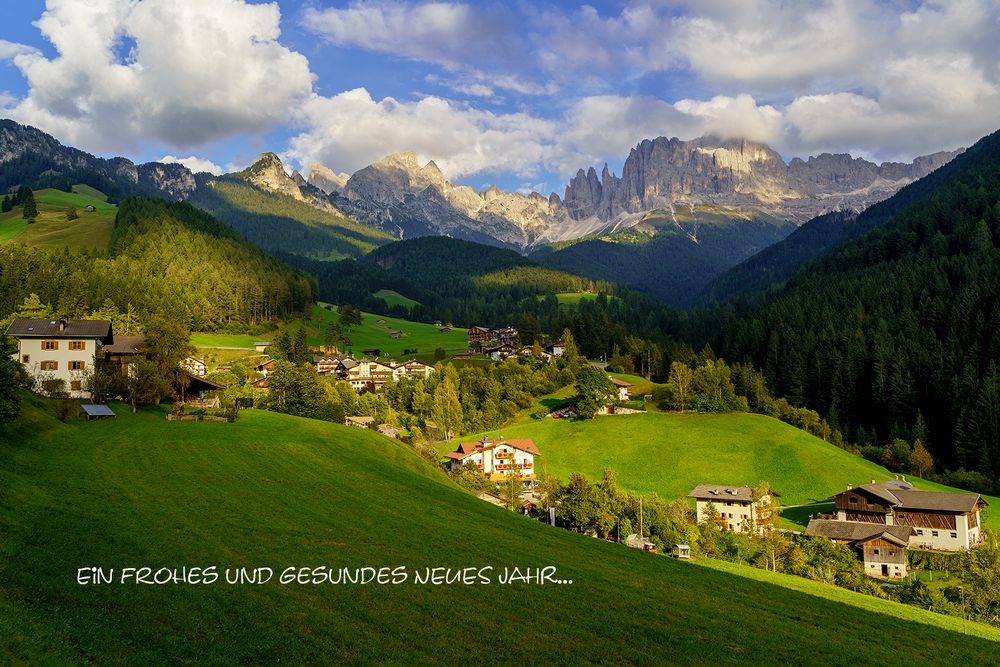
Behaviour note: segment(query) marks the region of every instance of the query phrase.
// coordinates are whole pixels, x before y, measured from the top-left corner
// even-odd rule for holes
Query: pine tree
[[[34,219],[38,214],[37,207],[33,193],[29,191],[24,200],[23,205],[22,217],[25,219]]]

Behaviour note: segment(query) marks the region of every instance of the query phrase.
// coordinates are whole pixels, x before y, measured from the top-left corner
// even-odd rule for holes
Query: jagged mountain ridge
[[[943,152],[917,158],[913,163],[874,163],[845,154],[824,154],[787,163],[769,146],[755,142],[704,137],[689,141],[661,138],[640,142],[625,160],[621,177],[612,174],[606,164],[600,177],[593,167],[579,170],[566,187],[564,196],[505,192],[493,186],[481,192],[448,182],[432,160],[421,167],[414,152],[395,153],[350,175],[337,174],[317,162],[310,171],[309,183],[329,194],[339,210],[401,238],[433,233],[477,240],[490,239],[522,249],[637,226],[653,211],[673,212],[675,205],[729,207],[739,219],[756,213],[800,223],[829,210],[862,209],[895,193],[898,189],[940,167],[962,151]]]
[[[630,153],[619,177],[609,172],[606,164],[600,178],[592,166],[586,173],[582,168],[569,182],[564,198],[565,209],[575,221],[595,217],[606,222],[620,221],[632,215],[682,204],[723,204],[737,207],[763,205],[798,222],[803,222],[823,212],[842,208],[861,209],[892,194],[901,187],[928,174],[954,158],[961,150],[923,156],[908,164],[888,162],[880,165],[845,154],[824,154],[804,160],[796,157],[786,164],[779,154],[767,145],[741,139],[721,140],[715,137],[704,137],[688,141],[661,137],[640,142]]]

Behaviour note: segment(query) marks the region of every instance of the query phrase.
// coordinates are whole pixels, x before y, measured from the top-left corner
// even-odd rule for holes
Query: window
[[[852,496],[851,498],[850,496],[849,502],[853,504],[857,504],[858,501],[856,497]]]
[[[30,355],[24,354],[26,355],[22,355],[22,363],[27,364],[30,362]]]
[[[42,350],[58,350],[58,341],[42,341]]]
[[[880,551],[878,548],[875,548],[874,550],[874,554],[877,555],[879,555]]]
[[[894,550],[890,550],[888,555],[891,556],[895,556],[895,552]]]
[[[69,341],[69,350],[86,350],[86,345],[85,341]]]
[[[923,530],[921,529],[917,529],[916,532],[917,535],[923,535]]]
[[[934,537],[938,537],[938,531],[934,530],[936,531],[932,531],[932,536]]]
[[[54,371],[58,370],[58,361],[41,361],[40,364],[40,370],[45,371]]]
[[[80,371],[84,370],[85,365],[83,361],[69,361],[69,369],[72,371]]]
[[[957,532],[951,532],[950,535],[951,538],[956,539],[957,537]]]
[[[79,391],[82,390],[82,382],[78,380],[73,380],[70,384],[71,390],[75,391]]]

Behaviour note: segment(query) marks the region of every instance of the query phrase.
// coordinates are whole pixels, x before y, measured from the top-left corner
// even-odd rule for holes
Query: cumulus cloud
[[[35,53],[38,51],[30,46],[6,40],[0,39],[0,60],[8,60],[13,58],[18,55]]]
[[[220,175],[226,173],[222,167],[209,160],[194,156],[190,156],[181,158],[170,155],[165,155],[158,160],[158,162],[170,164],[175,163],[183,165],[195,173],[206,172],[216,175]]]
[[[5,111],[15,119],[35,125],[71,143],[95,151],[128,150],[143,142],[160,142],[177,147],[191,147],[241,133],[261,132],[286,119],[290,108],[310,94],[313,78],[306,59],[278,43],[280,13],[277,4],[248,4],[242,0],[218,0],[208,3],[197,0],[49,0],[46,11],[36,23],[43,36],[54,46],[59,55],[50,59],[35,51],[17,53],[12,59],[28,81],[29,94]]]
[[[447,178],[457,178],[486,170],[527,174],[534,173],[543,162],[556,126],[553,122],[521,113],[495,114],[487,111],[459,106],[442,98],[430,96],[413,102],[399,101],[389,96],[376,102],[363,87],[331,97],[314,96],[302,106],[300,120],[305,126],[305,131],[292,138],[286,155],[303,166],[318,161],[339,171],[354,171],[391,153],[407,150],[414,151],[424,159],[433,158]]]

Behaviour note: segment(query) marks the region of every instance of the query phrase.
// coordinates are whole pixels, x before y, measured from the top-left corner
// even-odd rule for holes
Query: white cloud
[[[360,88],[331,97],[315,96],[302,106],[300,119],[306,130],[292,139],[286,155],[303,166],[318,161],[338,171],[352,172],[391,153],[408,150],[416,152],[423,159],[434,159],[444,174],[453,179],[489,169],[494,171],[529,174],[535,173],[544,160],[557,126],[552,122],[522,113],[498,114],[476,109],[461,107],[441,98],[431,96],[412,102],[398,101],[390,97],[375,102],[366,89]]]
[[[0,39],[0,60],[6,60],[11,59],[18,55],[36,53],[36,49],[30,46],[6,40]]]
[[[445,2],[430,2],[418,4],[395,2],[355,2],[346,8],[306,9],[303,16],[303,25],[337,46],[360,48],[439,64],[449,68],[456,68],[473,61],[501,59],[518,40],[516,33],[510,29],[504,13],[496,9],[471,7],[465,3]]]
[[[209,160],[191,156],[180,158],[170,155],[165,155],[158,160],[158,162],[170,164],[175,163],[183,165],[195,173],[206,172],[216,175],[226,173],[222,167]]]
[[[28,95],[6,111],[15,119],[38,126],[68,142],[97,152],[132,149],[141,142],[158,142],[177,147],[190,147],[238,134],[264,131],[287,118],[290,108],[310,93],[313,79],[306,59],[278,43],[280,13],[277,4],[248,4],[242,0],[218,0],[208,3],[197,0],[49,0],[46,11],[36,23],[43,36],[50,41],[60,55],[50,60],[37,52],[21,52],[13,58],[29,84]]]

